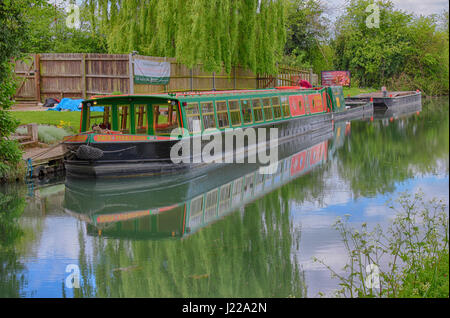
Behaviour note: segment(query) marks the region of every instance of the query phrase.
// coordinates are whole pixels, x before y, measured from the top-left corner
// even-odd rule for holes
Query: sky
[[[443,10],[448,10],[449,4],[449,0],[390,0],[395,4],[397,8],[410,12],[417,14],[429,15],[435,13],[442,13]],[[343,10],[345,3],[349,0],[322,0],[323,2],[328,4],[331,7],[336,8],[339,10]],[[63,4],[69,2],[69,0],[47,0],[51,3]],[[81,0],[76,0],[77,5],[81,3]]]
[[[404,10],[410,13],[426,15],[442,13],[444,10],[448,10],[449,6],[449,0],[391,0],[398,9]],[[348,0],[321,0],[325,3],[330,7],[337,10],[336,16],[342,13]]]

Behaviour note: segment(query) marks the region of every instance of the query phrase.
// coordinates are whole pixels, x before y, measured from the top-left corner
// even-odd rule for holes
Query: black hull
[[[179,141],[169,140],[165,141],[92,143],[89,146],[97,148],[101,150],[103,154],[98,160],[82,160],[76,157],[75,153],[82,144],[65,143],[65,146],[70,154],[65,161],[66,174],[70,177],[87,178],[130,177],[173,174],[189,171],[212,164],[207,164],[202,162],[196,163],[195,159],[188,163],[173,163],[170,157],[170,151],[173,145]],[[324,129],[331,129],[332,115],[330,112],[322,114],[292,119],[288,121],[254,126],[251,128],[278,128],[278,143],[281,144],[301,135]],[[247,146],[243,149],[236,149],[235,154],[227,154],[233,156],[237,156],[236,152],[246,159],[249,150]],[[201,141],[204,145],[210,141]],[[225,146],[225,141],[221,143]]]

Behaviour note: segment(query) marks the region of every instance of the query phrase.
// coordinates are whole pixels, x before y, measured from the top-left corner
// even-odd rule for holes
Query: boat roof
[[[132,99],[157,98],[167,100],[186,100],[196,98],[206,98],[227,97],[239,96],[247,94],[271,94],[283,92],[284,93],[298,93],[299,91],[306,92],[317,90],[319,88],[313,88],[309,89],[293,86],[287,87],[279,87],[267,89],[241,90],[212,91],[190,92],[169,93],[159,94],[134,94],[112,95],[101,95],[93,96],[85,101],[89,101],[108,100],[115,99],[134,98]]]

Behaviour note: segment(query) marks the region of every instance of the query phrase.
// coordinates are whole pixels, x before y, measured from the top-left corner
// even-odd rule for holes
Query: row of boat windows
[[[304,151],[298,154],[279,161],[277,171],[272,174],[262,174],[258,171],[248,174],[197,197],[191,200],[190,205],[190,216],[189,225],[192,229],[212,220],[213,219],[226,213],[252,198],[272,189],[275,186],[280,185],[285,181],[299,176],[299,173],[304,173],[309,169],[318,163],[324,158],[324,143]],[[304,152],[307,161],[302,166],[303,154]],[[304,168],[299,169],[299,165]]]
[[[236,180],[210,191],[191,200],[190,207],[190,215],[189,226],[194,228],[213,219],[218,215],[222,215],[237,205],[255,195],[261,194],[264,189],[268,190],[274,185],[289,177],[290,171],[291,158],[288,158],[279,163],[279,168],[275,174],[261,174],[257,172],[251,173]]]
[[[189,103],[185,106],[185,110],[187,118],[187,128],[191,133],[213,128],[223,129],[224,128],[237,127],[254,123],[260,123],[290,117],[290,112],[288,96],[279,97],[246,99],[210,102]]]

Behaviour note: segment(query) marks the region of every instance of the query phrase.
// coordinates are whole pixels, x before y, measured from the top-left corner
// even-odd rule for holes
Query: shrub
[[[448,281],[449,229],[449,219],[446,205],[435,199],[425,202],[422,193],[418,192],[414,196],[407,194],[402,194],[397,201],[400,209],[391,205],[397,216],[385,231],[379,225],[369,232],[367,225],[363,224],[361,229],[350,228],[346,221],[339,219],[335,225],[341,236],[349,256],[349,263],[343,268],[346,274],[340,275],[333,269],[325,264],[323,260],[315,259],[315,261],[325,265],[340,282],[341,288],[336,292],[336,296],[353,297],[449,297]],[[373,284],[374,279],[379,280],[377,284]],[[378,270],[377,276],[372,276]]]

